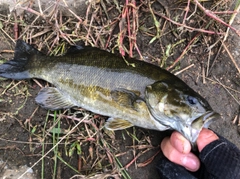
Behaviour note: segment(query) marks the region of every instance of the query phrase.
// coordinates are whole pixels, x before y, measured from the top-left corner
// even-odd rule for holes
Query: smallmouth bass
[[[203,127],[207,127],[215,119],[219,117],[218,113],[214,112],[206,100],[198,94],[180,79],[169,72],[159,67],[149,63],[129,58],[121,57],[100,49],[92,47],[72,46],[64,56],[47,56],[21,40],[16,41],[14,59],[8,61],[0,66],[0,76],[6,78],[21,80],[22,79],[36,78],[45,80],[54,85],[56,87],[46,87],[41,90],[36,98],[36,102],[44,108],[52,110],[71,108],[75,106],[84,108],[95,113],[109,117],[105,125],[106,129],[115,130],[124,129],[133,126],[137,126],[145,128],[163,131],[169,129],[177,130],[181,133],[193,144],[195,143],[199,133]]]

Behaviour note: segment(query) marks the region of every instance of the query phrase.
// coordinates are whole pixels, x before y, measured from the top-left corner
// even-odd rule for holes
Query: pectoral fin
[[[105,128],[107,128],[109,130],[120,130],[128,128],[133,126],[133,124],[126,120],[117,118],[109,118],[105,124]]]
[[[72,104],[70,100],[63,95],[61,91],[60,92],[57,88],[49,87],[45,87],[47,88],[43,88],[38,94],[35,100],[40,106],[46,109],[54,110],[63,109],[71,108],[72,107],[76,105]]]
[[[135,110],[142,114],[143,115],[147,115],[147,117],[149,113],[147,112],[149,111],[147,106],[146,102],[140,99],[139,99],[135,101],[134,101],[133,105]]]
[[[137,94],[131,91],[124,89],[119,89],[111,91],[111,95],[112,99],[120,105],[128,108],[134,108],[134,103],[139,99],[141,99]]]

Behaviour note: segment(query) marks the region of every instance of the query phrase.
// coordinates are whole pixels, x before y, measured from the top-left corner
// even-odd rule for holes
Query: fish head
[[[182,81],[166,81],[158,81],[146,87],[145,94],[145,99],[150,112],[153,118],[163,125],[164,125],[174,130],[176,130],[182,134],[190,141],[193,146],[195,145],[199,134],[203,127],[206,128],[216,119],[219,118],[219,114],[213,111],[211,107],[206,100],[188,86]]]

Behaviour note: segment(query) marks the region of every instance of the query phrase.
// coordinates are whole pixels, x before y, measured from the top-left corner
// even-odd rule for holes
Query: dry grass
[[[35,5],[31,1],[21,2],[15,6],[17,9],[11,12],[9,16],[0,15],[0,29],[4,37],[9,41],[15,42],[16,39],[20,38],[32,44],[39,49],[50,55],[56,55],[63,54],[68,46],[77,44],[81,41],[84,45],[88,45],[95,46],[113,52],[117,51],[121,54],[146,60],[146,56],[152,59],[151,62],[159,64],[162,67],[173,70],[178,69],[179,63],[195,44],[199,42],[210,48],[209,44],[212,44],[211,49],[217,50],[222,42],[215,39],[226,39],[227,33],[226,32],[227,28],[239,33],[229,23],[232,16],[235,12],[230,1],[218,1],[214,3],[207,1],[200,3],[197,0],[185,2],[181,1],[171,2],[171,6],[167,1],[143,1],[126,0],[123,4],[118,1],[104,1],[94,0],[88,1],[85,7],[86,11],[83,14],[73,10],[65,0],[59,1],[53,1],[46,7],[42,6],[41,1],[36,1]],[[77,174],[71,178],[86,178],[86,174],[89,178],[106,178],[111,176],[115,178],[131,178],[125,170],[134,163],[138,167],[142,167],[148,164],[155,156],[143,163],[136,163],[136,159],[143,155],[146,152],[154,148],[151,144],[151,141],[146,137],[139,140],[134,133],[127,134],[132,138],[133,144],[130,148],[134,157],[130,163],[124,166],[119,162],[118,157],[123,156],[116,141],[114,133],[105,130],[103,126],[106,119],[96,114],[92,114],[82,109],[53,112],[46,114],[45,126],[37,125],[33,125],[31,121],[34,117],[38,107],[24,123],[18,120],[22,127],[30,133],[29,142],[29,147],[33,152],[35,147],[40,145],[42,148],[41,154],[42,156],[32,167],[42,162],[42,179],[45,175],[44,171],[45,167],[44,158],[51,157],[54,162],[52,178],[61,178],[61,169],[57,167],[61,163],[67,166]],[[9,114],[4,114],[15,118],[16,114],[23,108],[29,95],[28,88],[33,86],[27,85],[23,81],[17,82],[12,81],[4,87],[5,89],[1,96],[5,95],[5,92],[14,90],[16,96],[20,95],[23,101],[15,113]],[[159,47],[159,54],[153,56],[149,55],[154,51],[142,49],[147,46],[154,47]],[[71,164],[64,161],[66,157],[77,157],[77,163]],[[177,39],[175,42],[165,42],[170,37]],[[147,45],[138,45],[141,40],[147,41]],[[209,63],[206,67],[206,71],[211,68]],[[35,81],[41,86],[41,82]],[[206,35],[207,39],[203,36]]]

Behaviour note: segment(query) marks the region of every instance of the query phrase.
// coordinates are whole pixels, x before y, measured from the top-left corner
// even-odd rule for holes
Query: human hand
[[[180,133],[176,131],[172,133],[171,137],[167,137],[162,141],[161,146],[163,153],[171,162],[178,164],[184,167],[188,170],[193,172],[198,170],[200,167],[200,162],[198,157],[191,152],[191,145],[189,141],[185,138]],[[197,140],[197,144],[199,152],[201,152],[205,146],[216,140],[220,139],[219,138],[214,132],[208,129],[203,128],[199,135],[199,136]]]
[[[199,151],[199,155],[194,155],[191,151],[191,145],[181,134],[177,132],[173,132],[170,138],[169,137],[164,139],[161,144],[161,148],[165,156],[160,159],[156,166],[156,168],[159,174],[160,178],[169,179],[174,179],[185,178],[189,179],[210,178],[214,178],[218,179],[223,178],[240,178],[240,151],[237,146],[232,143],[225,138],[221,136],[216,134],[212,131],[207,129],[203,129],[200,133],[197,142],[197,146]],[[201,160],[201,166],[199,165]]]

